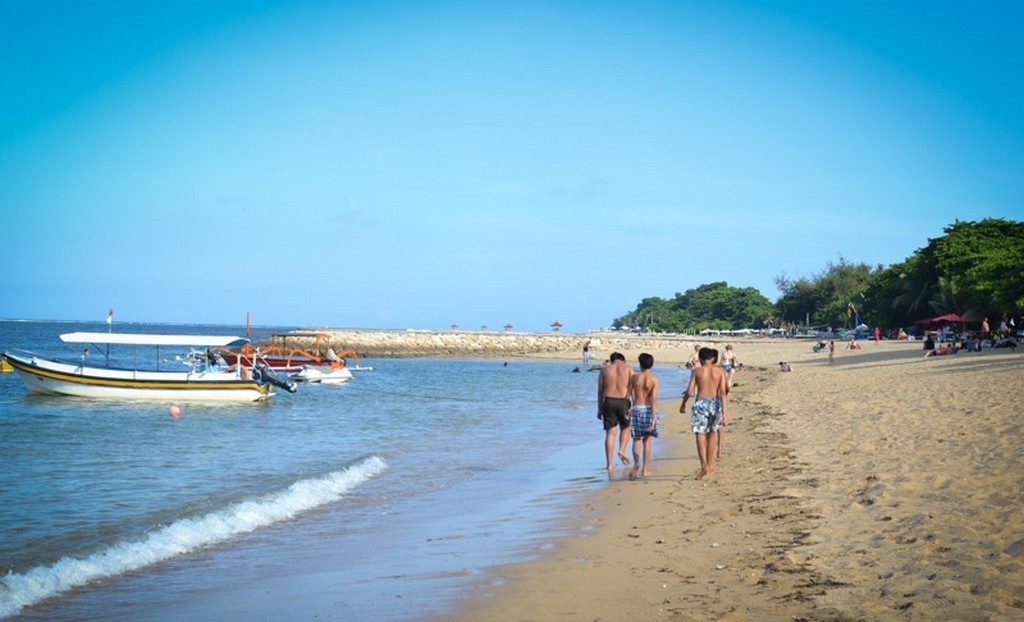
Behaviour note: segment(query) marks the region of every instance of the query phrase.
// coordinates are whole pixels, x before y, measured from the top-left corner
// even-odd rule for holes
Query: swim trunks
[[[732,373],[734,369],[734,368],[733,364],[729,363],[725,363],[724,365],[723,363],[723,370],[727,373]]]
[[[721,415],[721,402],[719,398],[695,398],[692,409],[691,422],[693,433],[708,433],[717,432],[720,423]]]
[[[631,435],[633,439],[642,438],[648,435],[655,438],[659,435],[655,416],[650,405],[639,405],[631,408],[630,413],[630,419]],[[653,419],[655,424],[652,432],[647,431],[651,424]]]
[[[629,402],[626,398],[611,398],[605,397],[601,407],[604,428],[606,431],[618,425],[622,429],[628,428],[630,424],[628,408]]]

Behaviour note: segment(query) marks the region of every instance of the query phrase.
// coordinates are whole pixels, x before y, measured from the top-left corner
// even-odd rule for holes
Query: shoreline
[[[454,615],[455,620],[503,619],[530,620],[624,618],[629,616],[722,619],[791,620],[807,612],[804,605],[832,580],[809,567],[801,550],[817,518],[792,495],[776,489],[781,480],[787,488],[807,485],[808,475],[794,459],[788,439],[771,429],[771,418],[781,416],[768,410],[753,391],[741,396],[735,393],[725,444],[726,453],[710,479],[694,480],[698,467],[688,418],[678,413],[680,399],[664,401],[659,455],[652,461],[653,476],[633,482],[625,478],[626,470],[619,468],[607,486],[586,496],[564,521],[568,535],[558,540],[553,549],[535,561],[499,566],[488,573],[472,598]],[[753,388],[773,381],[768,370],[749,373],[746,382]],[[750,455],[755,452],[766,467],[752,467]]]
[[[918,342],[865,343],[863,352],[840,351],[834,366],[804,342],[773,340],[767,349],[731,338],[747,368],[737,375],[731,402],[725,457],[710,480],[693,481],[697,463],[687,419],[678,413],[679,400],[662,396],[662,432],[650,479],[625,481],[621,467],[608,485],[583,497],[564,518],[562,534],[547,550],[533,551],[531,561],[492,567],[449,620],[501,619],[520,620],[654,618],[756,620],[829,619],[967,619],[980,616],[1007,620],[1024,614],[1024,524],[1017,518],[1024,482],[1019,463],[1024,454],[1023,425],[1017,420],[1024,404],[1024,353],[995,350],[924,359]],[[793,373],[777,372],[779,359],[794,363]],[[963,458],[977,468],[964,473]],[[594,438],[595,464],[601,439]]]

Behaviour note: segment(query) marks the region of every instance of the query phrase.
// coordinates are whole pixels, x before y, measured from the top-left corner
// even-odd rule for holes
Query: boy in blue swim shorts
[[[691,416],[691,426],[695,436],[698,456],[700,461],[700,470],[695,479],[699,480],[711,473],[715,452],[715,436],[725,419],[728,388],[726,372],[716,366],[719,352],[710,348],[701,348],[699,354],[700,366],[694,370],[680,406],[680,413],[685,413],[688,400],[694,398]]]

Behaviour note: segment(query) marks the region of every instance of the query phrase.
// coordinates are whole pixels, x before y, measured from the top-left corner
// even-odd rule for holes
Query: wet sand
[[[582,500],[567,520],[570,535],[534,561],[500,567],[484,578],[459,620],[638,619],[812,620],[833,619],[1024,619],[1024,523],[1019,513],[1024,501],[1024,429],[1024,353],[996,350],[925,359],[919,343],[867,342],[858,353],[840,348],[835,366],[822,354],[811,354],[809,341],[734,340],[737,356],[747,367],[736,374],[724,457],[709,480],[693,481],[698,465],[688,418],[678,413],[678,400],[662,403],[662,435],[652,477],[632,482],[619,470],[607,486]],[[661,353],[660,363],[684,360],[693,349]],[[795,365],[791,374],[777,371],[781,359]],[[602,462],[600,439],[595,438],[595,466]],[[624,352],[632,362],[638,353]]]

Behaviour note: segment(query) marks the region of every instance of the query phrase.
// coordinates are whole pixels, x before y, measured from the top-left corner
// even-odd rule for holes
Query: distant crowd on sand
[[[937,329],[925,330],[921,336],[924,351],[923,358],[950,355],[963,351],[974,352],[981,352],[983,347],[1016,349],[1019,345],[1022,332],[1017,331],[1018,322],[1013,318],[1004,317],[996,329],[992,330],[986,316],[976,330],[968,330],[963,322],[950,322]],[[834,365],[837,353],[835,341],[826,342],[821,340],[811,348],[813,352],[827,352],[829,363]],[[902,327],[894,333],[892,338],[899,341],[914,340],[918,337],[908,335]],[[846,350],[859,351],[863,348],[856,339],[851,339],[846,345]],[[876,342],[880,341],[880,329],[875,327],[872,338]],[[783,371],[791,371],[791,366],[785,363],[779,363]]]
[[[1019,344],[1019,336],[1016,330],[1017,323],[1014,318],[1003,318],[996,330],[992,330],[986,316],[982,321],[979,331],[968,331],[963,329],[963,325],[947,325],[936,331],[930,331],[925,334],[923,342],[924,353],[923,358],[953,354],[962,351],[981,352],[983,347],[1000,348],[1010,348],[1013,352]]]
[[[606,469],[611,472],[615,469],[616,437],[618,433],[618,457],[623,466],[630,468],[628,475],[630,479],[650,476],[651,439],[659,437],[657,407],[659,380],[650,372],[655,362],[652,355],[644,352],[638,356],[639,373],[626,363],[625,356],[615,351],[600,369],[598,380],[598,419],[602,421],[605,434]],[[690,377],[678,412],[685,414],[688,401],[693,400],[690,418],[700,464],[696,479],[700,480],[712,473],[714,461],[723,455],[728,395],[733,383],[733,375],[740,365],[730,344],[720,358],[718,350],[697,345],[687,365]],[[626,452],[627,444],[632,437],[632,463]],[[584,362],[589,362],[589,341],[584,346]]]

